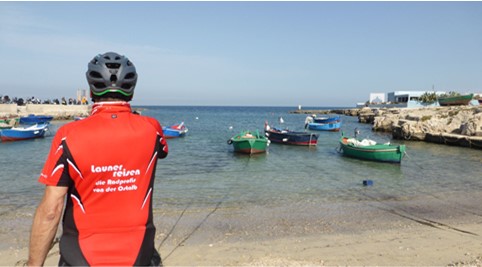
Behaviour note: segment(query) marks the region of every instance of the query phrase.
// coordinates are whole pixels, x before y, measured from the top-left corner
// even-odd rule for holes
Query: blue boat
[[[37,124],[25,127],[13,127],[10,129],[4,129],[0,131],[0,138],[3,142],[8,141],[15,141],[31,139],[43,137],[48,129],[49,124],[45,123],[46,124]]]
[[[33,125],[34,124],[42,124],[49,123],[53,118],[53,116],[43,115],[39,115],[29,114],[28,116],[20,117],[19,122],[21,124]]]
[[[341,121],[334,121],[336,122],[324,123],[319,123],[311,122],[313,123],[308,123],[308,129],[312,130],[323,131],[334,131],[336,132],[340,130],[341,126]]]
[[[166,127],[161,128],[163,129],[164,137],[167,139],[181,137],[185,136],[188,131],[187,127],[184,124],[184,122],[180,122],[182,123]]]
[[[340,116],[336,115],[337,116],[331,116],[313,117],[314,121],[312,122],[317,123],[330,123],[338,121],[340,121]]]

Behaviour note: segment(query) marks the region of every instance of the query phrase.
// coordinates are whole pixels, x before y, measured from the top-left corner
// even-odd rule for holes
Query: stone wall
[[[91,105],[66,105],[44,104],[28,104],[24,106],[19,106],[15,104],[0,104],[0,117],[11,117],[26,116],[30,114],[41,115],[48,115],[53,116],[55,120],[68,119],[72,119],[77,116],[88,116],[90,113]]]
[[[17,114],[17,105],[15,104],[0,104],[0,116],[7,116],[3,114],[8,114],[8,115],[12,114]]]

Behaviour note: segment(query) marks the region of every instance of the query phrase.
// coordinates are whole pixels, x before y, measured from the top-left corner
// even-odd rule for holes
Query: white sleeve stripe
[[[72,162],[68,159],[67,160],[70,166],[72,166],[72,167],[79,175],[82,180],[83,178],[83,177],[81,173]]]
[[[78,198],[74,195],[71,195],[71,196],[75,201],[76,199],[76,201],[84,214],[86,213],[84,208],[82,204]]]
[[[59,166],[58,164],[52,172],[50,176],[52,177],[57,171],[64,168],[64,164],[59,164]]]
[[[151,166],[151,165],[157,156],[157,151],[156,151],[150,161],[148,166],[146,170],[146,174],[147,174]]]
[[[61,144],[57,149],[55,153],[56,155],[61,149],[62,151],[63,147]]]
[[[149,188],[148,195],[147,193],[146,197],[143,202],[141,209],[143,209],[147,201],[148,200],[150,195],[151,195],[152,188]]]

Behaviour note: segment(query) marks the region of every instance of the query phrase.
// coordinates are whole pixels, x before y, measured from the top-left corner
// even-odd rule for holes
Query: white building
[[[429,93],[432,91],[396,91],[387,93],[386,102],[385,99],[385,94],[381,93],[370,93],[370,101],[369,107],[406,107],[411,108],[415,107],[432,106],[438,106],[438,102],[430,103],[429,104],[420,102],[419,99],[424,93],[429,92]],[[358,103],[357,107],[365,106],[367,103]],[[374,101],[371,99],[384,99],[380,102]],[[446,92],[441,92],[437,91],[436,94],[439,95]]]
[[[370,93],[370,95],[369,102],[375,104],[380,104],[384,102],[386,102],[385,97],[385,93]]]

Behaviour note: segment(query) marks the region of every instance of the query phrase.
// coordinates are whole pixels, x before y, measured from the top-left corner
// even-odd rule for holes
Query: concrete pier
[[[16,104],[0,104],[0,118],[7,117],[9,118],[14,117],[26,116],[30,114],[41,115],[49,115],[54,117],[54,120],[65,120],[72,119],[77,116],[89,116],[91,109],[91,105],[66,105],[44,104],[27,104],[23,106],[19,106]]]

